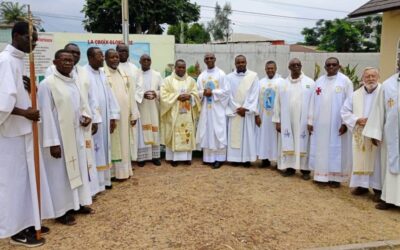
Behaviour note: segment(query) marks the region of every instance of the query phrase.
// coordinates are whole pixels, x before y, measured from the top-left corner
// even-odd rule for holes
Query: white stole
[[[384,101],[385,105],[386,119],[384,127],[384,141],[386,141],[387,151],[387,165],[389,166],[391,174],[400,174],[400,167],[399,154],[400,150],[399,145],[399,128],[400,130],[399,122],[399,104],[400,106],[399,97],[399,86],[400,82],[398,73],[384,82]]]
[[[74,75],[75,80],[84,102],[83,109],[84,109],[86,113],[90,114],[93,118],[96,114],[92,113],[90,109],[88,95],[89,97],[89,92],[90,84],[88,75],[84,68],[78,65],[77,64],[74,68],[76,71]],[[92,168],[94,165],[92,146],[93,143],[92,138],[92,123],[87,126],[87,127],[83,128],[84,133],[85,145],[86,156],[87,166],[88,169]],[[90,180],[90,175],[89,178]]]
[[[154,145],[158,143],[159,123],[159,118],[158,107],[159,103],[157,98],[150,100],[142,98],[141,104],[138,105],[142,127],[144,142],[147,145]],[[158,81],[160,78],[157,77],[156,72],[150,69],[151,73],[151,90],[157,91],[159,82]],[[141,86],[141,89],[144,89],[144,79],[142,70],[137,70],[138,85]]]
[[[243,106],[247,96],[248,90],[251,88],[252,84],[257,76],[256,72],[249,71],[248,72],[243,78],[240,82],[236,93],[234,99],[236,103],[240,106]],[[237,114],[232,118],[231,127],[231,143],[230,143],[232,148],[240,149],[241,147],[242,131],[244,119],[240,116]]]
[[[372,174],[374,170],[375,163],[375,159],[377,147],[372,144],[371,140],[362,135],[364,127],[356,124],[353,133],[352,148],[353,146],[353,174],[358,175]],[[364,109],[365,105],[364,100],[364,87],[361,87],[353,93],[353,114],[357,117],[364,117]],[[379,91],[380,85],[373,91]]]
[[[81,178],[78,155],[78,149],[76,143],[76,139],[74,123],[75,115],[72,107],[70,93],[65,84],[75,84],[72,78],[64,77],[57,72],[53,73],[55,74],[48,77],[48,82],[54,101],[58,114],[58,121],[60,126],[60,130],[63,146],[63,150],[64,158],[68,176],[70,183],[71,189],[75,189],[83,184]],[[64,82],[68,79],[68,83]]]
[[[290,86],[291,82],[290,75],[281,87],[283,91],[279,91],[281,103],[280,107],[281,109],[281,128],[282,150],[283,155],[294,155],[295,152],[294,137],[291,124],[290,111],[290,94],[287,90]],[[300,77],[300,82],[295,84],[301,84],[302,92],[301,104],[300,133],[300,156],[307,156],[309,134],[307,128],[308,115],[308,111],[310,99],[312,92],[311,87],[311,83],[306,81],[306,77],[302,74]]]

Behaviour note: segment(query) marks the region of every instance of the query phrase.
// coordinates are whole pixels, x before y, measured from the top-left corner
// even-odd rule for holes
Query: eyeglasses
[[[336,63],[329,63],[324,65],[327,67],[335,67],[339,65]]]

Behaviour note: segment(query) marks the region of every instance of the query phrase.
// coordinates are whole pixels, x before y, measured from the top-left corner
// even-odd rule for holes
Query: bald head
[[[204,62],[207,66],[208,69],[213,69],[215,67],[215,63],[216,59],[214,53],[206,53],[204,57]]]

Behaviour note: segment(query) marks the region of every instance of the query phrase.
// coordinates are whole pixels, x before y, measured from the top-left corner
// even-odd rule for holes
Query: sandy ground
[[[257,168],[254,164],[250,169],[225,165],[220,169],[214,171],[197,160],[189,167],[181,166],[174,168],[164,162],[161,167],[155,167],[149,163],[143,168],[135,168],[134,177],[124,183],[115,183],[113,189],[99,195],[93,206],[96,214],[77,217],[77,225],[70,227],[47,221],[43,223],[51,228],[51,233],[45,237],[47,244],[39,249],[197,249],[201,250],[214,249],[297,249],[366,242],[379,240],[400,239],[400,209],[385,211],[376,210],[369,196],[353,198],[348,187],[342,187],[338,189],[317,186],[310,181],[303,181],[299,175],[287,178],[281,177],[277,171]],[[0,240],[0,249],[18,249],[9,245],[8,240]]]

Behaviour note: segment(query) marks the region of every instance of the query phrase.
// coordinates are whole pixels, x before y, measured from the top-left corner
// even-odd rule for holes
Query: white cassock
[[[307,126],[308,124],[308,114],[310,105],[311,97],[314,91],[315,83],[312,79],[303,74],[302,73],[298,79],[292,79],[290,75],[278,85],[277,97],[275,101],[274,113],[272,121],[281,124],[281,133],[279,133],[281,143],[280,152],[280,161],[278,164],[279,169],[285,169],[289,168],[301,170],[309,170],[308,163],[309,135]]]
[[[136,78],[138,69],[136,65],[131,62],[127,61],[123,63],[121,61],[118,67],[119,68],[123,70],[130,79],[131,82],[136,85],[136,90],[138,89],[136,84],[137,76]],[[136,161],[138,156],[137,157],[138,149],[138,127],[137,125],[132,128],[131,129],[130,141],[131,147],[131,152],[132,160]]]
[[[160,158],[160,124],[159,120],[160,88],[162,82],[162,78],[159,72],[150,69],[144,72],[141,68],[136,71],[136,81],[138,89],[135,93],[141,118],[137,120],[138,136],[138,147],[137,162]],[[147,91],[155,91],[157,96],[154,100],[149,100],[144,98],[144,93]],[[152,134],[149,136],[145,136],[144,132]]]
[[[92,123],[99,123],[101,119],[98,113],[98,105],[97,101],[94,97],[93,91],[91,88],[86,69],[78,64],[74,66],[72,71],[72,75],[77,81],[77,85],[82,95],[85,108],[85,112],[87,112],[92,118]],[[85,137],[85,145],[87,165],[89,172],[88,177],[89,179],[92,196],[96,195],[100,190],[98,176],[96,169],[95,154],[93,143],[93,138],[91,134],[91,124],[85,128],[83,128]],[[50,65],[46,70],[45,76],[47,77],[53,74],[56,70],[55,65]]]
[[[278,136],[275,125],[272,121],[272,119],[274,112],[274,104],[277,93],[276,92],[279,85],[283,79],[276,73],[273,78],[269,80],[268,76],[262,78],[259,82],[259,100],[258,113],[260,117],[261,121],[261,127],[256,127],[257,149],[257,155],[259,159],[267,159],[271,161],[277,161],[278,157]]]
[[[45,164],[53,203],[55,216],[59,217],[63,215],[68,211],[72,209],[77,210],[82,206],[89,205],[92,203],[86,156],[84,133],[82,126],[80,126],[80,118],[82,114],[83,106],[82,98],[76,82],[75,78],[65,77],[55,70],[53,74],[43,80],[39,86],[38,99],[41,112],[41,129],[43,153],[43,157]],[[77,159],[71,159],[74,161],[68,163],[73,165],[74,168],[78,168],[77,172],[79,173],[78,184],[73,185],[70,174],[67,169],[67,162],[64,158],[66,151],[63,145],[65,139],[62,135],[60,127],[60,119],[71,124],[75,138],[68,138],[76,144],[76,149]],[[55,84],[63,84],[63,88],[67,91],[63,94],[70,97],[62,105],[63,108],[72,109],[73,115],[72,121],[66,121],[65,115],[61,114],[63,118],[59,118],[59,113],[55,101],[51,86]],[[50,155],[50,146],[61,146],[62,158],[55,158]]]
[[[355,124],[359,118],[368,118],[373,104],[378,92],[380,91],[380,83],[372,93],[368,93],[363,86],[355,91],[345,102],[341,111],[342,119],[349,129],[353,134],[353,138],[352,142],[353,148],[353,169],[350,182],[350,187],[357,187],[372,188],[377,190],[381,190],[381,146],[377,147],[373,146],[370,140],[362,135],[363,127]]]
[[[7,45],[3,52],[0,53],[0,96],[0,157],[1,161],[0,166],[0,238],[6,238],[18,233],[28,227],[33,226],[38,230],[41,224],[37,197],[33,148],[32,122],[23,117],[10,114],[15,107],[26,109],[31,106],[31,101],[28,93],[24,88],[22,77],[24,73],[24,52],[18,50],[11,45]],[[41,215],[42,219],[54,218],[52,203],[44,165],[40,157],[41,191]]]
[[[229,93],[226,84],[224,80],[225,74],[222,70],[215,66],[213,69],[207,69],[200,74],[197,80],[198,91],[202,104],[200,116],[197,129],[196,142],[203,150],[203,161],[205,162],[212,163],[216,161],[222,162],[226,161],[226,152],[227,138],[225,109],[229,101]],[[212,97],[204,97],[203,94],[205,88],[210,88],[212,91]]]
[[[321,77],[316,81],[315,90],[313,94],[310,106],[309,121],[309,125],[313,125],[313,132],[310,141],[310,156],[309,161],[310,169],[314,170],[314,181],[325,182],[331,181],[340,182],[347,180],[352,166],[351,134],[348,130],[344,135],[339,136],[339,129],[343,123],[340,112],[342,106],[345,101],[353,92],[353,85],[349,78],[341,73],[334,76],[330,76],[325,75]]]
[[[110,169],[112,165],[111,162],[111,147],[110,120],[112,119],[119,120],[119,106],[117,101],[108,84],[107,84],[105,75],[102,69],[94,70],[90,65],[86,65],[85,67],[90,81],[92,93],[98,104],[98,112],[99,116],[98,121],[98,128],[97,133],[93,135],[93,146],[95,153],[95,162],[98,175],[99,191],[104,191],[106,186],[111,186],[111,176]]]
[[[399,101],[400,91],[399,87],[400,79],[398,72],[385,81],[382,86],[373,105],[367,124],[363,131],[363,135],[372,138],[383,141],[382,150],[382,168],[383,182],[381,199],[388,203],[400,206],[400,164],[399,157],[400,153],[399,142],[400,127],[399,118],[400,103]]]
[[[228,117],[228,133],[227,160],[231,162],[251,162],[257,160],[256,141],[255,114],[258,113],[257,107],[258,103],[259,87],[257,74],[252,71],[248,70],[244,73],[238,73],[235,71],[227,75],[225,79],[226,84],[229,91],[230,100],[226,110],[226,114]],[[243,107],[247,109],[245,117],[241,117],[236,112],[236,108]]]

